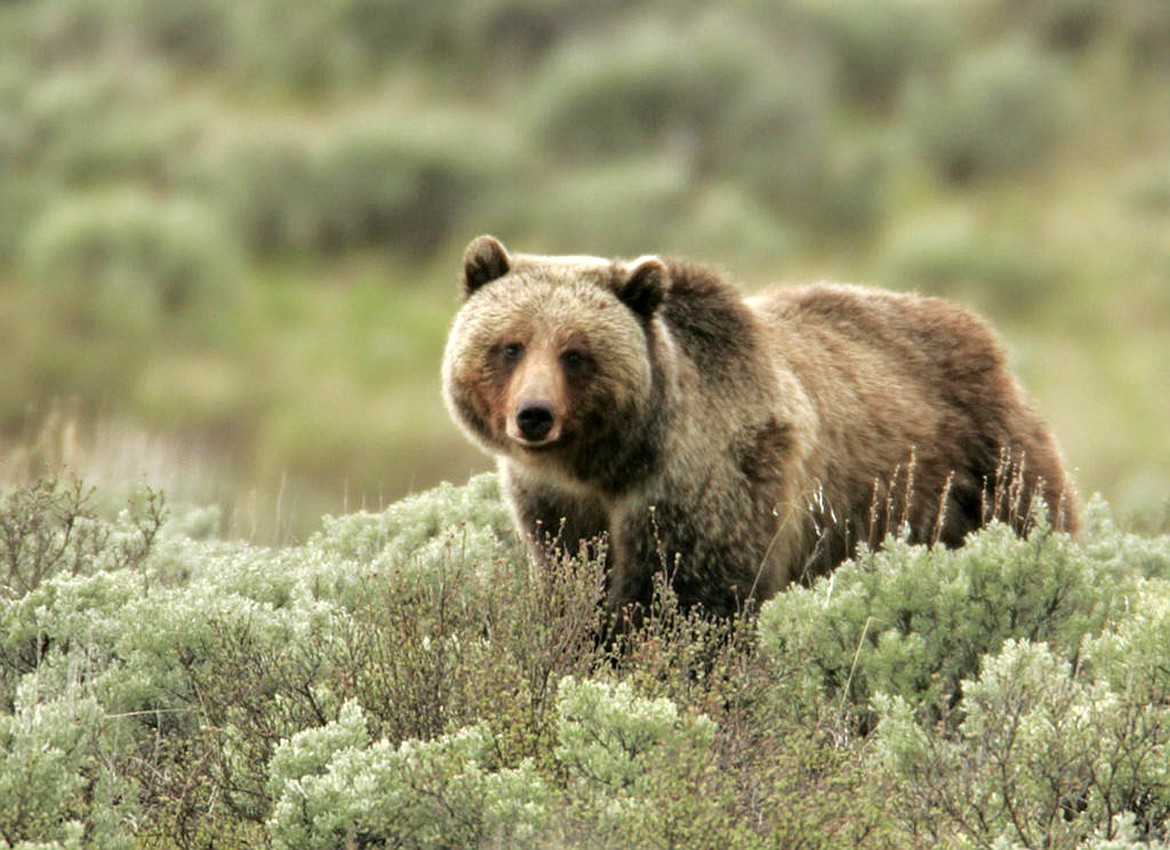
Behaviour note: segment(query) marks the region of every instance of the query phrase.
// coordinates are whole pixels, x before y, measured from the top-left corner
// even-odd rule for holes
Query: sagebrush
[[[933,551],[891,540],[814,584],[781,594],[754,616],[719,623],[680,608],[663,581],[646,622],[612,646],[596,640],[604,578],[597,563],[561,558],[539,571],[521,556],[491,475],[416,496],[382,511],[330,518],[306,544],[274,550],[206,535],[206,516],[167,518],[160,496],[148,494],[111,519],[99,516],[84,485],[49,480],[4,494],[0,512],[5,570],[0,605],[0,846],[7,847],[703,847],[1124,847],[1165,842],[1169,827],[1170,539],[1125,535],[1095,502],[1083,540],[1073,541],[1041,524],[1024,540],[995,525],[956,551]]]

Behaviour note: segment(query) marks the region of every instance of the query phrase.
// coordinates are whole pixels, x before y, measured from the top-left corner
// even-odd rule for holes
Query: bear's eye
[[[501,350],[501,356],[504,363],[509,365],[513,365],[517,363],[523,358],[524,352],[524,345],[518,342],[512,342],[503,346]]]
[[[559,358],[562,366],[566,373],[572,376],[582,375],[588,371],[592,364],[592,360],[588,353],[584,351],[576,349],[571,349],[562,353]]]

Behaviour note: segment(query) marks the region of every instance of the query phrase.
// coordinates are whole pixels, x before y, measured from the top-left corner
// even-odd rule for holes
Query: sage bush
[[[891,539],[808,587],[795,587],[727,622],[681,608],[665,580],[639,628],[604,642],[602,565],[559,555],[537,568],[514,539],[494,474],[446,485],[376,511],[327,518],[307,542],[273,549],[214,536],[205,510],[169,516],[159,495],[140,496],[120,511],[109,512],[85,485],[51,479],[7,491],[0,511],[0,847],[593,847],[1128,847],[1166,842],[1169,811],[1167,690],[1170,686],[1170,539],[1124,533],[1100,501],[1090,505],[1084,537],[1075,541],[1040,524],[1026,540],[993,525],[954,551],[935,551]]]

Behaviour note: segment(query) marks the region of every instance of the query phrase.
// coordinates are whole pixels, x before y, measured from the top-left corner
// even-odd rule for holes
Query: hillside
[[[488,465],[456,434],[438,400],[437,369],[462,245],[489,230],[519,249],[607,254],[678,253],[721,264],[747,285],[828,277],[943,293],[985,311],[1006,334],[1018,369],[1059,436],[1086,492],[1102,491],[1128,523],[1159,527],[1170,491],[1170,399],[1164,369],[1170,358],[1170,16],[1161,0],[966,0],[944,4],[914,0],[664,3],[367,0],[151,3],[144,0],[41,0],[0,6],[0,336],[0,475],[16,482],[63,464],[112,490],[146,477],[178,502],[223,504],[228,533],[272,542],[306,538],[322,513],[377,506]]]

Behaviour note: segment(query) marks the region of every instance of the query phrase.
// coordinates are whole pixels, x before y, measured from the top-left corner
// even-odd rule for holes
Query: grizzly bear
[[[607,605],[616,614],[651,602],[655,571],[665,571],[681,603],[721,616],[828,571],[864,544],[877,545],[889,533],[903,533],[912,541],[958,547],[968,533],[994,519],[1026,534],[1043,502],[1056,529],[1076,530],[1076,504],[1057,446],[1006,367],[1004,353],[987,324],[965,310],[937,298],[826,284],[772,289],[746,298],[719,274],[703,266],[651,256],[629,261],[509,253],[497,239],[482,235],[465,250],[461,306],[454,320],[442,366],[444,396],[452,416],[474,442],[497,457],[503,487],[518,528],[539,556],[589,549],[606,557]]]

